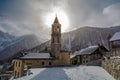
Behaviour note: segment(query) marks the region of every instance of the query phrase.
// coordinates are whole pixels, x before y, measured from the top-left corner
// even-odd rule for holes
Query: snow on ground
[[[44,68],[34,68],[36,69],[31,69],[32,74],[28,76],[20,77],[22,78],[14,79],[15,80],[32,80],[32,78],[33,78],[40,73],[46,69]],[[37,79],[35,80],[39,80],[41,79]],[[12,80],[11,78],[10,80]]]
[[[34,73],[28,76],[25,76],[14,80],[115,80],[112,76],[107,73],[102,67],[92,66],[79,66],[77,67],[63,67],[47,68],[39,68],[31,69],[31,72]]]

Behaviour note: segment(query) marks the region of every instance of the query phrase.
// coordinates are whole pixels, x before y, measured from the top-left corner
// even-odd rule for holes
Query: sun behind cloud
[[[53,12],[49,13],[47,13],[45,21],[45,23],[48,27],[52,27],[50,26],[52,25],[55,18],[57,16],[60,23],[62,27],[62,32],[64,32],[68,29],[69,25],[69,20],[66,13],[65,12],[65,11],[58,9],[54,10]]]

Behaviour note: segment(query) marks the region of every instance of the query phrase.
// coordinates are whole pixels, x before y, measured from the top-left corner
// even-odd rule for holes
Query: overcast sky
[[[9,33],[18,35],[29,34],[33,34],[42,35],[45,37],[47,37],[50,33],[50,28],[45,25],[45,19],[47,14],[51,12],[52,12],[54,7],[58,7],[62,10],[64,10],[67,15],[69,19],[69,23],[70,23],[69,27],[67,31],[75,29],[81,27],[85,26],[102,27],[107,27],[116,25],[120,25],[120,0],[0,0],[0,28],[1,30]]]

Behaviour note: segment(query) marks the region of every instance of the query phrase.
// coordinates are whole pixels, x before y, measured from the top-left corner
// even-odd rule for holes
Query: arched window
[[[20,66],[20,61],[19,63],[19,68]]]
[[[15,63],[17,68],[17,61]]]

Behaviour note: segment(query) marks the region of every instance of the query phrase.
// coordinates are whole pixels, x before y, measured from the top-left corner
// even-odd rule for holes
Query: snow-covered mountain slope
[[[2,51],[5,47],[6,46],[15,39],[15,36],[13,36],[7,33],[0,31],[0,51]]]
[[[107,73],[102,67],[92,66],[79,66],[77,67],[64,67],[48,68],[41,68],[31,69],[31,72],[32,74],[28,76],[25,76],[14,80],[115,80],[112,76]]]
[[[83,48],[85,48],[91,45],[95,45],[100,44],[104,45],[107,49],[108,47],[108,41],[112,35],[116,32],[120,31],[120,26],[116,26],[118,27],[103,28],[89,27],[84,27],[77,29],[76,30],[65,33],[62,34],[62,50],[68,50],[73,52],[77,50],[79,50]],[[35,51],[35,49],[38,53],[39,52],[43,50],[47,50],[45,48],[50,46],[50,41],[45,42],[47,43],[43,43],[43,44],[36,47],[32,49],[31,50],[31,51]]]
[[[108,46],[108,39],[116,32],[120,31],[120,26],[116,26],[118,27],[104,28],[87,27],[80,28],[73,31],[72,31],[65,33],[62,34],[62,50],[68,50],[73,52],[77,50],[81,50],[80,49],[88,47],[90,45],[105,44],[103,45]],[[37,39],[36,36],[32,35],[28,35],[20,37],[15,38],[10,35],[6,33],[2,34],[4,33],[0,32],[0,60],[6,59],[10,57],[12,55],[18,52],[23,49],[30,49],[30,51],[40,52],[43,51],[47,50],[47,47],[50,47],[50,41],[48,41],[44,43],[42,43],[46,40],[42,40],[45,38],[44,37],[40,37],[38,41],[38,37]]]
[[[7,59],[11,58],[12,57],[18,52],[24,49],[29,49],[34,47],[38,45],[40,45],[41,42],[38,40],[36,36],[32,35],[27,35],[19,37],[17,39],[11,42],[4,47],[4,48],[0,53],[0,59],[1,61]]]

